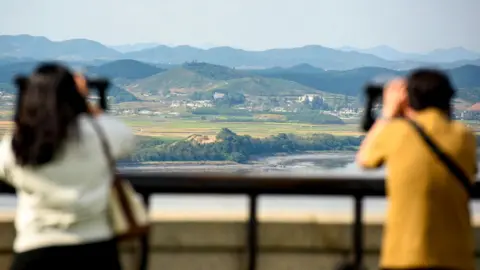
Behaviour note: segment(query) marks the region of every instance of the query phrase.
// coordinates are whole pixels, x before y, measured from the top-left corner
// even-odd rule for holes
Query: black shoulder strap
[[[410,119],[406,119],[415,129],[430,148],[444,164],[450,171],[459,181],[465,189],[469,196],[471,195],[473,186],[470,179],[464,172],[461,168],[457,166],[455,162],[442,151],[439,148],[430,138],[420,126],[414,121]]]

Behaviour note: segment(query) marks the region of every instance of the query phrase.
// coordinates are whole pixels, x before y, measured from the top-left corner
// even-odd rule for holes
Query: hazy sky
[[[318,44],[330,47],[351,46],[364,48],[385,44],[404,51],[425,51],[433,49],[461,46],[480,52],[480,19],[474,19],[480,12],[480,0],[83,0],[79,1],[67,0],[0,0],[0,34],[21,34],[42,35],[54,40],[62,40],[72,38],[88,38],[110,45],[144,42],[157,42],[167,44],[212,45],[224,45],[255,50],[279,47],[295,47],[310,44]]]

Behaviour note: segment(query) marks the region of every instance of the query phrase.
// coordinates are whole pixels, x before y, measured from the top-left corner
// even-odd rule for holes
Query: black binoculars
[[[108,109],[107,108],[107,90],[110,84],[109,80],[105,78],[86,78],[88,88],[91,89],[96,89],[98,93],[100,100],[100,107],[104,110]]]
[[[365,103],[365,110],[363,118],[361,123],[361,127],[365,132],[369,131],[375,122],[376,118],[374,114],[374,106],[382,101],[383,96],[384,88],[390,81],[396,77],[394,74],[382,74],[384,75],[378,76],[371,81],[365,85],[364,89]]]
[[[366,101],[365,112],[361,124],[362,129],[366,132],[372,127],[376,120],[373,110],[376,103],[381,100],[383,96],[383,92],[385,84],[379,83],[371,83],[366,85],[364,90]]]

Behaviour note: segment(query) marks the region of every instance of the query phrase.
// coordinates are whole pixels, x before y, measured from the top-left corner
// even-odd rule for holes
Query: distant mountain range
[[[414,61],[436,63],[448,63],[460,61],[465,61],[480,60],[480,53],[471,51],[461,47],[457,47],[446,49],[438,49],[424,54],[414,53],[407,53],[399,51],[393,48],[388,46],[383,45],[367,49],[358,49],[351,47],[343,47],[339,50],[348,51],[353,51],[370,54],[380,57],[387,60],[394,61],[403,61],[407,60]]]
[[[403,70],[421,66],[435,66],[447,68],[453,68],[468,64],[473,65],[480,65],[480,54],[460,48],[456,48],[434,51],[425,55],[406,54],[385,46],[364,50],[359,50],[352,48],[333,49],[317,45],[310,45],[298,48],[284,49],[274,49],[263,51],[249,51],[227,47],[216,47],[208,49],[202,49],[189,46],[180,46],[172,47],[150,43],[109,47],[95,41],[84,39],[77,39],[62,41],[52,41],[44,37],[38,37],[26,35],[8,36],[0,36],[0,65],[34,59],[39,60],[59,60],[67,62],[77,62],[102,63],[113,60],[128,59],[158,64],[180,65],[186,62],[197,61],[238,68],[261,68],[288,67],[303,64],[307,64],[327,70],[345,70],[366,67],[378,67],[399,70]]]
[[[5,35],[0,37],[0,57],[29,58],[40,60],[43,59],[51,59],[71,61],[105,59],[116,59],[122,56],[121,53],[113,49],[109,48],[98,42],[85,39],[77,39],[55,42],[43,37],[38,37],[26,35],[11,36]]]
[[[154,43],[137,43],[135,44],[128,44],[124,45],[110,46],[112,48],[122,53],[124,53],[148,49],[161,45],[162,44]]]

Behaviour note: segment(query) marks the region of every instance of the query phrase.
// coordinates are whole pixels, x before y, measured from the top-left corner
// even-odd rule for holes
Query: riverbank
[[[250,165],[261,164],[270,159],[280,158],[284,158],[305,157],[314,155],[320,158],[334,158],[332,159],[347,157],[353,157],[356,152],[354,151],[303,151],[305,152],[285,153],[278,153],[270,155],[262,155],[252,156],[248,163],[240,163],[232,161],[154,161],[134,163],[119,163],[120,167],[139,167],[162,166],[176,166],[180,167],[187,166],[232,166],[237,165],[241,166]]]
[[[150,162],[128,163],[124,163],[118,164],[122,167],[141,167],[146,166],[144,167],[155,166],[180,166],[178,167],[185,166],[198,166],[202,165],[213,166],[237,165],[240,164],[232,161],[161,161],[155,162],[157,161],[152,161]]]
[[[349,151],[305,151],[307,152],[292,155],[278,154],[262,157],[257,156],[255,159],[248,163],[237,163],[229,161],[169,162],[147,162],[139,164],[132,164],[121,166],[122,169],[130,171],[138,171],[143,170],[173,173],[178,172],[218,173],[222,172],[246,175],[246,174],[273,173],[295,173],[322,174],[326,172],[333,173],[340,169],[342,173],[363,173],[354,163],[355,156],[355,152]]]

